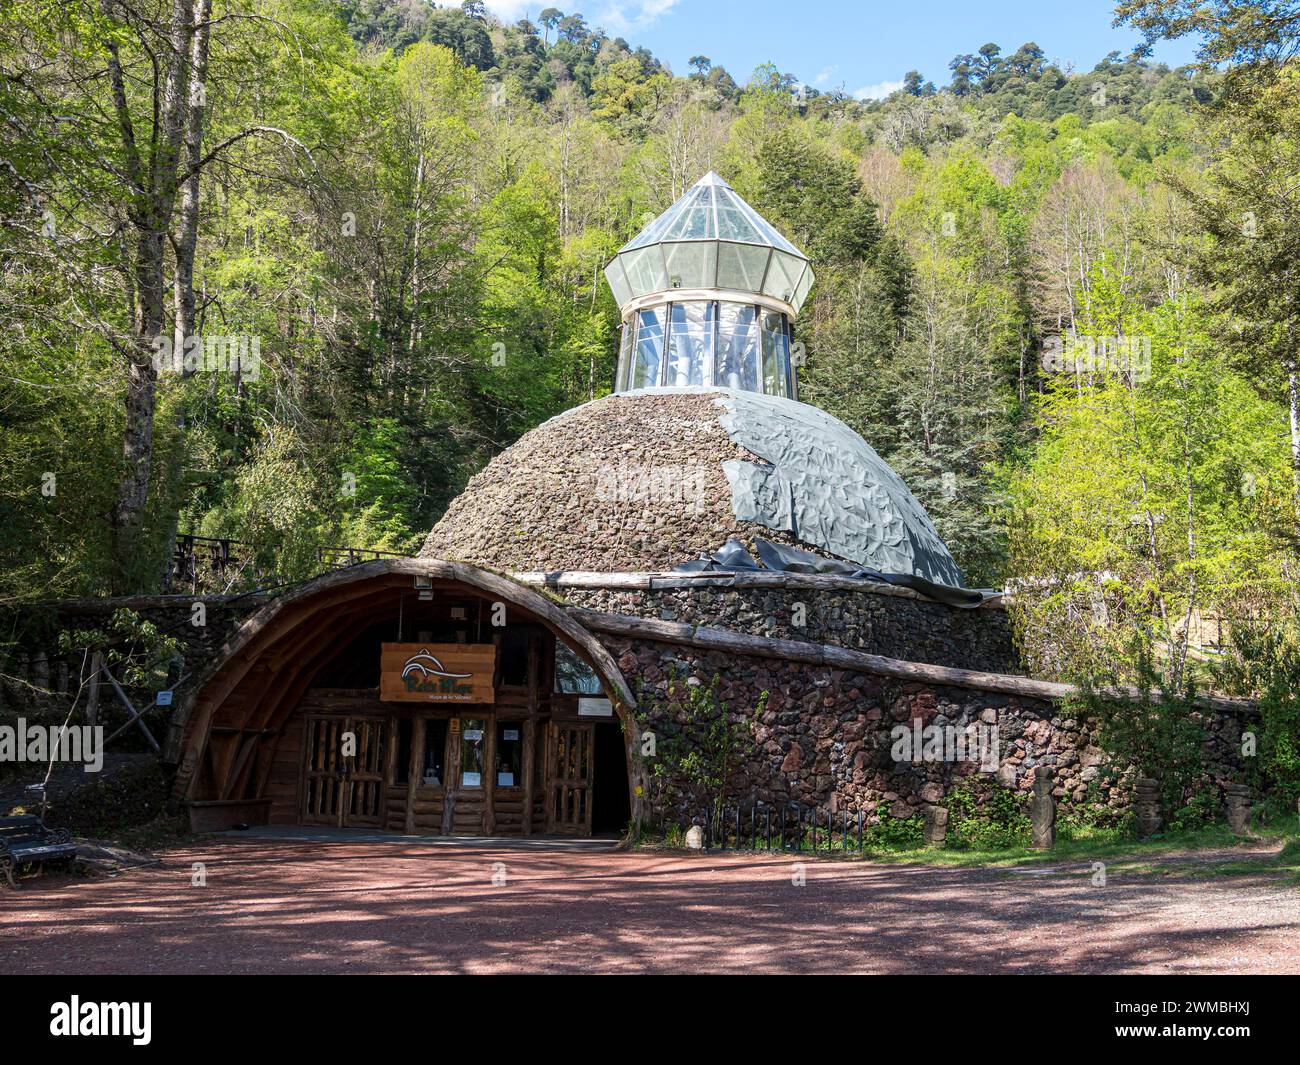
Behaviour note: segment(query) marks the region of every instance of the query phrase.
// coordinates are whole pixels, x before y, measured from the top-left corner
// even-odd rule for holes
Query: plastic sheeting
[[[856,579],[880,582],[911,589],[927,597],[952,606],[971,609],[1000,594],[992,591],[957,588],[935,583],[914,575],[882,573],[856,567],[789,546],[776,544],[760,538],[756,540],[756,546],[763,564],[762,568],[740,541],[731,538],[720,550],[709,556],[676,567],[677,572],[745,571],[767,569],[780,572],[835,575]]]
[[[830,415],[811,406],[784,398],[717,388],[717,401],[724,409],[720,419],[732,439],[763,462],[732,460],[722,463],[732,490],[733,508],[737,518],[789,533],[800,541],[876,572],[915,576],[938,585],[962,587],[961,573],[924,510],[901,479],[859,435]]]

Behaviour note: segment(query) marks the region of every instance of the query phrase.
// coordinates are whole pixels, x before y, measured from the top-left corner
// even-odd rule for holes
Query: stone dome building
[[[564,413],[530,432],[475,477],[427,538],[421,556],[470,562],[505,571],[667,571],[716,552],[734,538],[754,552],[759,539],[805,549],[879,573],[919,577],[939,585],[960,586],[961,574],[924,510],[903,482],[860,436],[827,413],[797,401],[796,367],[791,357],[794,320],[814,280],[808,260],[712,172],[619,253],[606,272],[624,314],[615,394]]]

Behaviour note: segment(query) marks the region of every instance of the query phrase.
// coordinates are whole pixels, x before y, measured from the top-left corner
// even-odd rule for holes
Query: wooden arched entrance
[[[631,767],[639,764],[633,696],[616,663],[601,644],[552,600],[507,578],[464,564],[425,559],[376,561],[323,576],[277,598],[244,623],[224,646],[180,708],[168,744],[179,765],[173,797],[190,808],[195,827],[220,828],[241,821],[363,827],[424,834],[590,833],[597,739],[619,728],[624,757],[616,798],[633,817],[640,813]],[[602,693],[594,699],[555,690],[554,675],[557,646],[595,675]],[[606,768],[605,794],[610,796],[612,770]]]

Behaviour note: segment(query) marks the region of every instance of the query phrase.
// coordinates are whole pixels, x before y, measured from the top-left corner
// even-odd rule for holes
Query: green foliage
[[[718,817],[726,798],[726,791],[735,769],[755,752],[754,730],[766,707],[769,693],[763,692],[750,717],[739,718],[719,696],[721,677],[716,674],[706,686],[695,678],[680,679],[672,673],[668,679],[666,696],[655,703],[654,708],[638,711],[638,724],[642,731],[654,731],[656,739],[656,754],[650,765],[651,793],[649,797],[652,808],[662,812],[669,806],[685,802],[687,811],[696,816],[710,808]]]
[[[1036,404],[1040,436],[1031,458],[1009,473],[1011,569],[1027,578],[1012,608],[1033,671],[1061,676],[1091,671],[1126,654],[1132,631],[1151,629],[1176,681],[1184,669],[1194,670],[1192,621],[1203,613],[1229,617],[1269,600],[1284,589],[1285,543],[1269,532],[1279,487],[1288,483],[1288,459],[1278,406],[1258,397],[1248,381],[1231,370],[1213,343],[1208,312],[1190,298],[1145,309],[1126,290],[1132,280],[1103,252],[1092,270],[1090,291],[1080,311],[1080,335],[1092,338],[1131,338],[1127,353],[1149,344],[1149,380],[1117,363],[1068,373],[1070,365],[1089,367],[1090,349],[1067,341],[1058,358],[1066,366]]]
[[[956,849],[998,850],[1027,845],[1030,837],[1030,821],[1023,798],[1012,790],[996,782],[972,776],[949,791],[945,797],[949,818],[945,847]]]
[[[1119,668],[1080,680],[1079,704],[1074,710],[1095,720],[1099,726],[1099,743],[1109,759],[1108,774],[1118,781],[1131,766],[1138,776],[1155,779],[1160,783],[1167,817],[1174,823],[1180,815],[1193,822],[1203,814],[1203,803],[1195,799],[1191,811],[1181,814],[1203,772],[1203,727],[1195,705],[1196,693],[1194,682],[1187,678],[1177,685],[1156,667],[1154,649],[1148,635],[1134,634],[1123,660],[1134,664],[1133,695],[1111,694],[1120,685]]]
[[[146,844],[160,836],[173,838],[184,833],[184,817],[170,818],[167,811],[171,780],[156,760],[148,759],[138,765],[125,768],[51,800],[46,811],[46,822],[52,827],[65,827],[75,836],[113,841],[121,845]]]
[[[106,626],[94,629],[62,629],[58,635],[59,652],[64,654],[101,652],[105,664],[122,686],[154,692],[162,689],[167,685],[171,666],[183,648],[180,641],[161,632],[156,625],[129,609],[114,610]]]
[[[891,813],[892,802],[882,802],[877,811],[878,821],[864,829],[864,846],[870,841],[870,848],[905,851],[916,849],[923,845],[924,837],[924,819],[918,815],[907,818],[894,818]]]
[[[1261,791],[1271,795],[1274,806],[1292,814],[1300,797],[1300,621],[1293,619],[1286,624],[1272,625],[1243,621],[1233,627],[1228,654],[1215,672],[1229,692],[1257,699],[1261,719],[1246,726],[1257,734],[1257,748],[1254,758],[1243,758],[1244,763],[1255,770],[1256,781]]]
[[[1168,818],[1169,829],[1175,832],[1194,831],[1214,824],[1219,818],[1221,803],[1217,788],[1211,784],[1206,784],[1184,797],[1184,801]]]

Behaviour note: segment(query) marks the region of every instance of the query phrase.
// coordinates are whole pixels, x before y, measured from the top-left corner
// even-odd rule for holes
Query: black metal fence
[[[225,592],[236,588],[275,582],[276,576],[257,563],[257,550],[252,545],[230,539],[205,537],[183,534],[177,536],[166,587],[171,591],[210,592]],[[400,554],[367,549],[330,547],[317,550],[317,561],[322,569],[341,569],[382,558],[400,558]]]
[[[810,805],[790,804],[755,804],[722,805],[692,819],[685,827],[698,826],[703,832],[703,848],[707,850],[771,850],[808,853],[823,852],[862,852],[872,844],[872,834],[862,811],[852,813],[846,809],[837,813]]]

